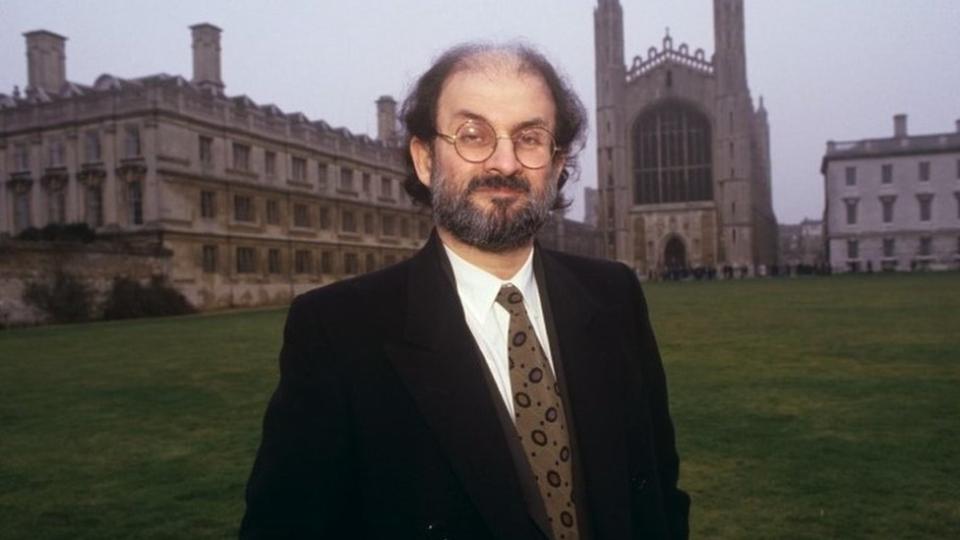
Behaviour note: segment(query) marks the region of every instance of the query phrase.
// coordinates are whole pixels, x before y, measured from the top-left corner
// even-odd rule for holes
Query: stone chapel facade
[[[635,56],[629,65],[624,62],[623,15],[619,0],[600,0],[594,14],[597,99],[598,175],[598,218],[606,256],[623,261],[643,273],[695,267],[746,266],[752,273],[777,262],[778,240],[777,225],[772,206],[769,128],[762,98],[755,109],[746,78],[743,0],[714,0],[715,53],[709,59],[701,48],[691,52],[687,44],[675,45],[668,32],[659,50],[652,46],[645,56]]]

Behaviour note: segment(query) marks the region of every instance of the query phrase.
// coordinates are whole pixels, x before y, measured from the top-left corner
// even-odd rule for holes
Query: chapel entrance
[[[664,263],[667,269],[672,270],[681,270],[687,267],[686,249],[682,241],[679,237],[673,236],[666,244],[664,251]]]

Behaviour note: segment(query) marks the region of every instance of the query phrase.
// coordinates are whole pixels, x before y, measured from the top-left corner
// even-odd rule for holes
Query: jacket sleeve
[[[635,313],[641,357],[639,364],[651,423],[654,449],[656,455],[659,484],[669,538],[674,539],[685,539],[689,537],[689,516],[690,498],[688,494],[678,488],[679,468],[679,457],[676,449],[674,428],[670,413],[666,378],[641,285],[632,270],[626,267],[632,287],[635,291]]]
[[[314,297],[302,296],[296,299],[288,312],[280,358],[280,381],[268,405],[263,422],[262,439],[246,490],[246,510],[239,533],[240,539],[283,538],[342,538],[355,521],[351,515],[359,506],[356,501],[354,469],[347,391],[334,354],[317,316],[319,307]]]

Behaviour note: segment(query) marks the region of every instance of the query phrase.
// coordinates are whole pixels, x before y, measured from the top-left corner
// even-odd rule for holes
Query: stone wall
[[[5,240],[0,242],[0,327],[7,326],[37,324],[45,322],[45,315],[23,301],[23,294],[28,284],[48,282],[60,271],[78,277],[94,291],[94,306],[101,306],[115,278],[124,277],[145,283],[154,275],[170,275],[171,255],[169,251],[153,247],[124,245],[119,243],[96,242],[88,244],[33,242]]]

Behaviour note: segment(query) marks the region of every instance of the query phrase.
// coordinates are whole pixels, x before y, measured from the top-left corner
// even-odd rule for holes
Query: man
[[[549,63],[530,48],[465,45],[448,51],[421,77],[403,107],[412,173],[405,186],[413,198],[431,207],[437,228],[425,247],[410,260],[375,273],[327,286],[298,297],[290,308],[280,360],[281,380],[265,415],[262,443],[249,482],[241,538],[625,539],[686,537],[689,500],[677,487],[678,465],[662,367],[638,281],[624,265],[555,253],[534,245],[533,236],[557,204],[585,126],[583,106]]]

